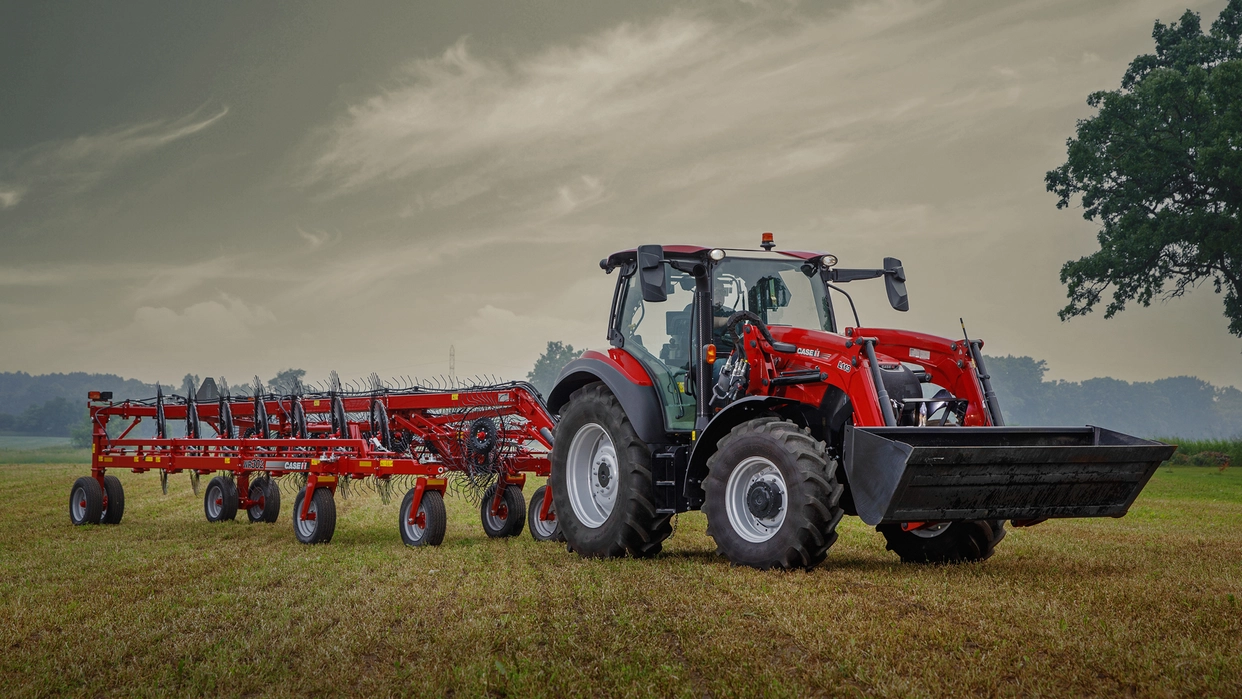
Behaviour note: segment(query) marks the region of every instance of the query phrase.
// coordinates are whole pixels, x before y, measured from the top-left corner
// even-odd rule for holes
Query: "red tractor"
[[[548,409],[558,415],[550,476],[555,517],[570,549],[586,557],[651,556],[660,551],[676,513],[702,508],[719,552],[734,563],[759,568],[811,568],[825,559],[843,515],[852,515],[877,528],[904,562],[952,562],[986,560],[1005,534],[1005,521],[1024,527],[1057,517],[1122,516],[1172,447],[1099,428],[1005,427],[977,340],[954,340],[911,331],[863,327],[841,283],[883,277],[893,309],[908,310],[903,263],[888,257],[880,269],[842,269],[832,254],[775,250],[769,233],[759,250],[647,245],[613,254],[599,264],[608,273],[619,272],[608,324],[609,351],[589,351],[564,369],[548,399]],[[837,317],[843,301],[848,302],[852,326]]]

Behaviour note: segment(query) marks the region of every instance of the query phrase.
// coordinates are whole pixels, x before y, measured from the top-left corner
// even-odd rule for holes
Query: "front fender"
[[[591,351],[588,355],[570,362],[562,371],[548,398],[547,407],[552,414],[558,415],[574,391],[590,383],[602,381],[618,400],[640,439],[649,444],[663,444],[669,441],[664,425],[661,407],[653,385],[649,382],[645,385],[638,384],[624,373],[608,355]]]
[[[694,442],[688,465],[688,479],[700,482],[706,475],[708,459],[717,451],[719,441],[732,429],[743,422],[772,413],[780,413],[785,407],[797,405],[796,401],[774,396],[751,396],[735,401],[714,416]]]

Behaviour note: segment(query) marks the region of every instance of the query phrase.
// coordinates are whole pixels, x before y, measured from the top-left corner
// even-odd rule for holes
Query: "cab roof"
[[[776,250],[768,251],[760,249],[721,248],[734,257],[757,258],[789,258],[805,260],[822,256],[827,253],[790,250]],[[689,245],[664,245],[662,249],[665,257],[696,258],[706,257],[707,253],[716,248],[703,246]],[[636,260],[637,248],[632,248],[613,253],[600,262],[600,267],[606,269],[613,268]]]

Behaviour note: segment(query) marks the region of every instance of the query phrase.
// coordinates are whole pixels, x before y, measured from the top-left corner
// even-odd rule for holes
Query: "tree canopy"
[[[278,394],[285,394],[292,393],[296,385],[302,381],[306,374],[306,370],[290,368],[279,372],[271,379],[267,382],[269,389]]]
[[[1242,338],[1242,51],[1242,0],[1231,0],[1207,33],[1202,32],[1199,15],[1189,10],[1171,26],[1157,21],[1153,30],[1156,52],[1134,58],[1117,90],[1094,92],[1086,101],[1099,112],[1077,124],[1076,136],[1067,140],[1067,162],[1046,174],[1047,189],[1058,196],[1057,208],[1064,208],[1080,197],[1085,219],[1100,223],[1099,251],[1063,265],[1060,276],[1070,302],[1059,312],[1062,321],[1091,312],[1109,288],[1113,292],[1104,314],[1110,318],[1134,300],[1148,307],[1153,298],[1173,298],[1202,283],[1210,281],[1217,293],[1224,293],[1224,309],[1231,333]]]
[[[537,359],[533,368],[527,375],[527,379],[533,384],[540,393],[546,396],[552,389],[560,372],[568,363],[582,354],[582,350],[576,350],[570,345],[557,341],[549,341],[545,352]]]

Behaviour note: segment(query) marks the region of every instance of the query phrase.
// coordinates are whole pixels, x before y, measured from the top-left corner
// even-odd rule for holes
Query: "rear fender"
[[[641,376],[634,376],[632,367],[628,370],[608,354],[591,351],[569,363],[562,371],[546,402],[550,413],[558,415],[573,393],[584,386],[597,381],[603,382],[618,400],[639,437],[649,445],[667,443],[669,439],[664,427],[662,412],[654,386],[644,370]]]

